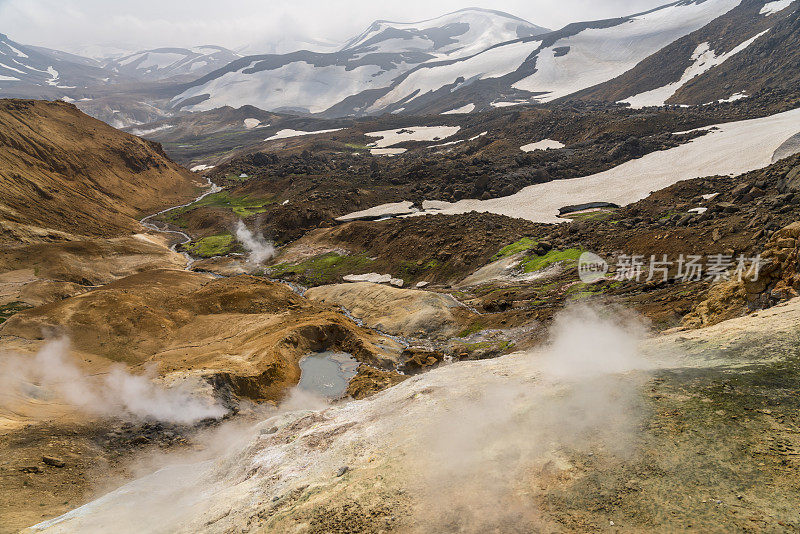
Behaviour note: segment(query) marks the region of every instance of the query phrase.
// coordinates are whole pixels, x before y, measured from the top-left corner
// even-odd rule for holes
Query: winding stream
[[[191,242],[191,237],[185,232],[178,230],[173,230],[165,227],[163,228],[156,224],[150,221],[154,218],[173,210],[183,208],[200,201],[210,195],[222,191],[221,187],[213,183],[209,177],[204,177],[208,184],[209,189],[199,196],[192,200],[186,203],[168,208],[153,214],[146,216],[139,221],[144,227],[161,233],[177,235],[181,239],[170,246],[170,248],[173,252],[177,252],[176,246]],[[185,252],[180,252],[187,260],[187,265],[185,269],[188,271],[196,260],[192,256]]]

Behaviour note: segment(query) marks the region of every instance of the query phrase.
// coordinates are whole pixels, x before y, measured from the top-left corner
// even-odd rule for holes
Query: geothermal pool
[[[358,363],[350,354],[338,352],[324,352],[306,355],[299,363],[302,373],[298,388],[331,399],[335,399],[344,395],[349,382],[356,374]]]

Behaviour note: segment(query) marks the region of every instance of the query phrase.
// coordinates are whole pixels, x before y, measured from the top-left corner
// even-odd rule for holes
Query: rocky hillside
[[[733,9],[702,28],[678,40],[654,54],[618,78],[578,93],[577,97],[596,100],[622,101],[638,107],[672,104],[700,105],[722,100],[745,98],[770,90],[787,91],[796,88],[797,70],[787,65],[796,61],[800,14],[797,2],[765,2],[758,0],[745,0]]]
[[[109,237],[127,234],[140,230],[138,218],[162,208],[191,198],[200,183],[185,169],[172,162],[157,144],[120,132],[101,122],[85,115],[74,106],[68,103],[16,100],[1,100],[0,105],[0,217],[5,243],[60,239],[68,235],[100,236]]]

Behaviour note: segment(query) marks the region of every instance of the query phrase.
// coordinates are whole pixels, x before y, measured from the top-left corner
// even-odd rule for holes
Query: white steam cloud
[[[547,530],[546,520],[531,503],[548,481],[560,476],[569,479],[575,457],[590,455],[598,461],[620,462],[635,453],[639,425],[647,413],[639,391],[655,365],[641,356],[640,347],[647,329],[637,318],[616,316],[612,311],[576,306],[563,312],[555,319],[546,348],[524,355],[512,356],[526,359],[524,376],[487,377],[486,386],[465,398],[449,399],[447,407],[423,425],[427,451],[418,467],[421,499],[417,508],[417,519],[428,531],[469,532],[523,532]]]
[[[110,526],[123,533],[142,529],[142,518],[150,517],[161,531],[189,531],[207,519],[219,518],[218,532],[229,524],[241,526],[256,509],[247,504],[300,484],[326,484],[332,471],[324,469],[325,480],[314,474],[315,466],[349,466],[357,442],[361,457],[401,454],[403,467],[388,467],[382,491],[398,488],[411,499],[413,532],[506,533],[561,531],[537,505],[553,491],[566,500],[575,494],[572,486],[605,472],[616,473],[635,457],[647,409],[640,391],[656,366],[640,354],[639,345],[647,332],[640,320],[606,311],[577,306],[562,313],[555,321],[548,344],[541,350],[506,356],[495,362],[458,363],[452,370],[445,367],[407,381],[383,395],[320,413],[328,429],[324,447],[312,446],[295,434],[311,431],[290,414],[276,416],[284,410],[301,410],[305,417],[317,417],[304,411],[326,408],[328,404],[297,388],[271,419],[254,428],[243,428],[241,439],[205,463],[178,462],[43,526],[58,525],[57,532],[106,532]],[[271,446],[262,442],[263,434],[290,421],[291,444]],[[251,489],[234,492],[252,475]],[[429,390],[417,401],[411,392]],[[333,425],[353,420],[362,421],[354,425]]]
[[[263,236],[255,234],[247,228],[243,221],[239,220],[236,226],[236,237],[242,244],[249,253],[248,261],[253,264],[259,265],[272,258],[275,254],[275,250],[272,244],[265,240]]]
[[[9,407],[17,399],[29,397],[54,397],[87,413],[131,419],[148,419],[181,424],[190,424],[208,418],[221,418],[228,411],[213,400],[196,396],[184,386],[166,387],[157,383],[151,374],[133,375],[121,365],[112,368],[107,374],[91,376],[68,359],[68,342],[65,338],[49,342],[34,356],[4,355],[0,363],[0,388],[5,393],[0,398],[0,408]]]

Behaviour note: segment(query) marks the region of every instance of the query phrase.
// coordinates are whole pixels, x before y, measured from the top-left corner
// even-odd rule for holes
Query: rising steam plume
[[[275,250],[272,244],[265,239],[262,235],[257,235],[246,227],[243,221],[239,220],[236,226],[236,237],[249,253],[248,260],[251,264],[259,265],[272,258],[275,254]]]
[[[153,374],[133,375],[121,365],[113,367],[107,374],[92,376],[69,360],[68,352],[69,344],[66,338],[47,342],[36,355],[26,356],[12,354],[4,355],[0,363],[0,388],[5,393],[0,399],[0,406],[31,395],[56,399],[87,413],[125,419],[148,419],[181,424],[191,424],[204,419],[222,417],[227,411],[213,400],[198,397],[183,386],[168,387],[159,383]]]

